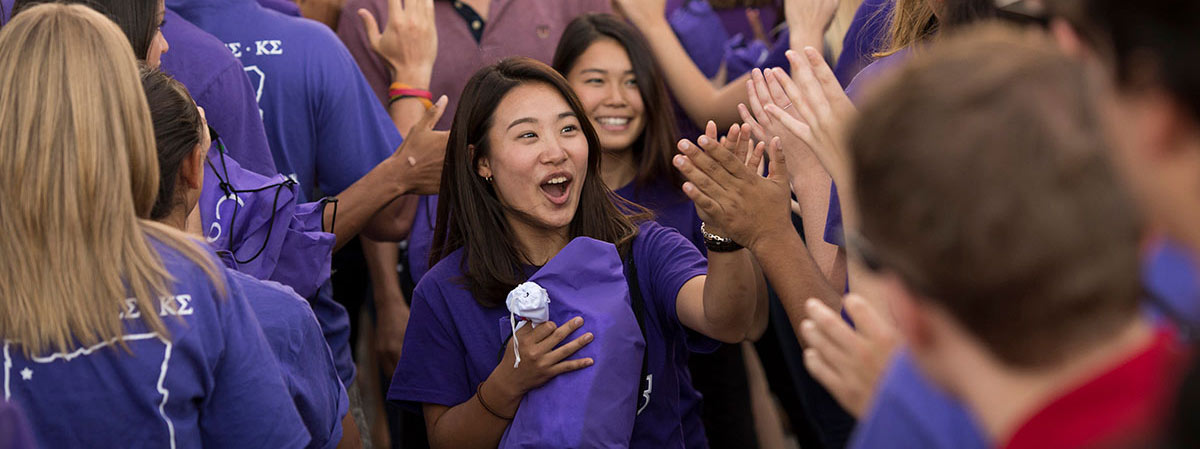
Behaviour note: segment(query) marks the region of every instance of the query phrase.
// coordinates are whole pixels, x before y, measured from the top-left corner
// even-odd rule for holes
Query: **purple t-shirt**
[[[198,28],[168,8],[164,16],[163,34],[171,49],[162,56],[161,70],[182,83],[199,106],[205,109],[209,125],[221,136],[229,154],[245,168],[265,176],[272,176],[277,173],[256,100],[255,92],[241,65],[218,39]]]
[[[33,449],[37,447],[29,425],[23,414],[15,404],[7,401],[0,401],[0,449]]]
[[[41,447],[169,447],[184,448],[217,447],[226,448],[303,447],[310,438],[289,396],[278,365],[244,292],[223,270],[219,272],[229,294],[224,296],[199,266],[166,245],[154,243],[166,269],[176,280],[156,310],[146,311],[131,305],[121,312],[126,331],[121,337],[129,352],[109,341],[63,353],[49,353],[27,358],[16,342],[4,341],[5,400],[16,402],[29,418]],[[142,313],[160,313],[170,335],[163,336],[149,330],[140,318]]]
[[[342,438],[341,420],[348,409],[348,397],[339,377],[316,317],[307,302],[288,287],[278,283],[260,280],[237,271],[227,270],[230,277],[242,290],[255,314],[268,343],[276,358],[292,400],[311,438],[309,448],[335,448]]]
[[[855,13],[844,37],[842,51],[834,70],[835,75],[843,87],[847,87],[857,74],[875,59],[874,54],[887,46],[888,24],[891,11],[894,7],[895,0],[864,0],[859,6]]]
[[[11,12],[12,7],[16,0],[0,0],[0,26],[4,25],[9,20]]]
[[[895,359],[882,379],[874,404],[856,428],[850,448],[870,448],[883,447],[933,449],[968,449],[989,447],[986,436],[963,403],[951,397],[928,381],[918,370],[908,351],[902,351]],[[1194,328],[1200,324],[1200,283],[1197,276],[1198,265],[1182,248],[1169,241],[1159,241],[1142,264],[1142,278],[1148,289],[1161,299],[1145,303],[1149,315],[1176,321],[1175,325],[1185,325]]]
[[[882,379],[872,406],[856,426],[848,448],[855,449],[891,448],[900,449],[986,449],[989,445],[985,435],[962,403],[952,398],[935,386],[929,383],[919,371],[907,350],[902,350],[892,361]]]
[[[293,0],[257,0],[260,5],[269,9],[294,17],[302,17],[299,6]]]
[[[315,194],[336,195],[359,179],[392,153],[402,141],[391,119],[373,94],[347,50],[328,27],[311,20],[288,16],[262,7],[253,0],[168,0],[166,4],[186,19],[220,39],[242,64],[254,87],[277,169],[300,183],[301,200],[316,199]]]
[[[633,182],[613,192],[625,199],[651,210],[654,214],[655,221],[661,225],[674,229],[694,244],[702,253],[707,251],[700,230],[701,221],[691,200],[677,187],[672,186],[665,182],[659,182],[645,186],[638,186]]]
[[[499,363],[502,347],[498,320],[509,315],[505,307],[482,308],[460,282],[462,255],[461,248],[439,262],[422,279],[414,292],[411,316],[405,339],[405,347],[388,392],[388,399],[414,408],[423,403],[457,406],[471,398],[478,384],[486,379]],[[688,332],[681,324],[676,313],[676,298],[681,287],[688,281],[707,272],[707,262],[695,247],[675,231],[652,222],[642,223],[632,251],[647,312],[646,328],[647,350],[649,354],[648,371],[654,376],[652,397],[647,407],[636,419],[631,447],[658,448],[683,448],[685,437],[679,395],[682,389],[692,387],[680,383],[687,364],[679,364],[678,353],[714,344],[695,340],[689,343]],[[576,334],[589,331],[586,323]]]

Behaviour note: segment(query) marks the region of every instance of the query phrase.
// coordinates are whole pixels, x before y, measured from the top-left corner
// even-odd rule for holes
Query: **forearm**
[[[794,332],[799,336],[799,325],[807,316],[803,303],[810,298],[816,298],[829,305],[836,310],[840,310],[840,290],[831,285],[820,272],[799,235],[794,232],[785,232],[752,248],[753,253],[762,266],[767,279],[776,291],[793,327]]]
[[[418,203],[418,195],[402,195],[385,206],[373,216],[363,230],[362,235],[373,240],[391,242],[398,242],[407,238],[411,230]]]
[[[403,162],[389,157],[337,196],[338,200],[336,207],[326,207],[323,216],[325,230],[332,230],[336,237],[335,251],[354,238],[381,208],[406,191],[404,185],[395,181],[404,179],[402,175],[397,174]]]
[[[376,241],[365,237],[360,239],[377,308],[394,307],[402,307],[407,308],[407,304],[403,301],[403,296],[396,268],[399,262],[399,249],[395,243]]]
[[[761,289],[752,254],[747,249],[732,252],[709,252],[708,276],[705,281],[703,293],[703,307],[706,326],[706,335],[727,343],[738,343],[747,339],[755,332],[755,324],[766,321],[762,317],[766,311],[766,289]]]
[[[435,449],[448,448],[496,448],[510,422],[495,415],[484,406],[477,394],[464,402],[433,416],[428,405],[426,409],[427,422],[430,446]],[[488,404],[497,413],[510,417],[515,415],[523,395],[509,390],[496,380],[497,376],[495,372],[481,386],[480,390]]]
[[[744,85],[744,79],[740,78],[720,89],[714,87],[690,58],[665,19],[656,19],[637,24],[650,44],[652,52],[658,61],[671,92],[693,122],[702,128],[710,120],[715,121],[719,129],[725,129],[740,119],[735,105],[748,101]]]
[[[834,287],[846,285],[846,264],[845,253],[837,246],[826,242],[824,237],[830,205],[830,190],[831,178],[815,159],[812,164],[803,168],[803,173],[793,177],[791,184],[800,207],[806,245],[812,258],[823,275]]]
[[[426,109],[420,100],[413,98],[407,98],[388,103],[387,109],[398,131],[407,139],[413,126],[420,120]],[[429,90],[432,68],[424,69],[404,69],[395,71],[392,82],[404,84],[416,89]]]

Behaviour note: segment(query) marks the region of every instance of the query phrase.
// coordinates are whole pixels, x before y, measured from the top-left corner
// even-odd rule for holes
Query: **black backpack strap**
[[[652,383],[653,377],[648,370],[648,358],[650,347],[646,330],[646,306],[639,283],[637,268],[632,252],[623,262],[631,300],[631,305],[645,344],[639,382],[636,413],[640,414],[649,404],[652,391]]]

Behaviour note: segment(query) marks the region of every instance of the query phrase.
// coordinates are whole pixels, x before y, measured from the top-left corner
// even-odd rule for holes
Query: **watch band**
[[[733,252],[743,249],[744,247],[731,239],[707,232],[705,225],[702,221],[701,226],[701,232],[704,239],[705,245],[710,252]]]

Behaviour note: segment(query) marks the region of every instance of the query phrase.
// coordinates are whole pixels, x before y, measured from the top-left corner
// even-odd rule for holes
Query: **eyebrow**
[[[539,121],[532,117],[525,117],[523,118],[517,119],[510,123],[506,129],[506,131],[509,130],[518,125],[526,123],[536,123]],[[559,114],[555,120],[561,120],[568,117],[577,117],[576,113],[572,111],[568,111]]]
[[[581,70],[580,74],[592,72],[597,73],[604,75],[608,74],[608,71],[602,69],[596,68],[590,68]],[[628,74],[635,74],[634,70],[628,70],[623,73]]]

